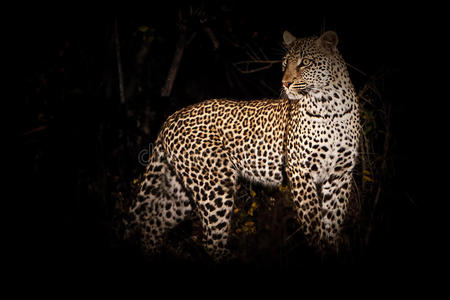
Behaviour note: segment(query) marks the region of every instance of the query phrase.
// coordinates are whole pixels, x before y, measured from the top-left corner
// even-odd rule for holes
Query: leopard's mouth
[[[308,93],[311,90],[312,86],[303,81],[300,81],[300,82],[292,84],[292,85],[290,88],[297,93],[303,95]]]
[[[308,88],[308,84],[306,82],[302,81],[295,83],[290,86],[292,89],[297,90],[303,90]]]

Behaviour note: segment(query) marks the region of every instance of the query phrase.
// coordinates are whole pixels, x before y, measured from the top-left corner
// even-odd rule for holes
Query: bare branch
[[[203,29],[207,35],[210,39],[213,45],[215,51],[216,50],[219,48],[220,44],[214,33],[210,27],[206,26],[205,25]]]
[[[180,35],[176,47],[173,59],[166,80],[165,84],[161,90],[161,96],[166,97],[170,96],[173,86],[177,73],[180,62],[183,55],[186,42],[186,35],[187,27],[184,25],[180,25]]]

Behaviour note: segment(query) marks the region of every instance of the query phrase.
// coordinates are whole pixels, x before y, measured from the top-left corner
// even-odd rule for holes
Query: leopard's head
[[[334,31],[327,31],[319,37],[297,38],[286,30],[283,35],[283,39],[287,49],[287,53],[284,58],[282,64],[284,74],[282,79],[283,93],[290,99],[299,99],[304,95],[312,92],[323,91],[339,81],[342,74],[340,70],[346,69],[345,64],[337,49],[338,37]]]

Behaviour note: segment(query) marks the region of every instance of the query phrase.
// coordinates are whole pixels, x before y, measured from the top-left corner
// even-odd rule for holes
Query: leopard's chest
[[[342,161],[344,155],[353,155],[356,147],[354,128],[354,117],[349,115],[343,118],[323,117],[309,116],[305,114],[302,119],[298,130],[299,134],[297,135],[299,147],[299,165],[303,173],[310,173],[315,182],[322,182],[326,180],[335,173],[336,168]]]

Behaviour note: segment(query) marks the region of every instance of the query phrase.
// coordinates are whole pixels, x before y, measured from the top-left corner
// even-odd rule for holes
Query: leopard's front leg
[[[323,196],[322,205],[322,215],[321,219],[322,235],[321,239],[323,248],[327,248],[333,250],[337,250],[342,243],[342,234],[344,223],[349,211],[349,201],[351,196],[352,182],[352,176],[351,169],[344,171],[337,175],[332,175],[322,186],[322,192]]]
[[[319,246],[322,235],[322,228],[321,224],[322,220],[321,215],[321,203],[316,187],[309,173],[303,174],[295,174],[287,169],[287,173],[290,184],[291,195],[297,211],[297,218],[300,224],[300,227],[308,242],[312,246]]]
[[[288,169],[287,171],[290,182],[292,198],[297,210],[297,217],[302,230],[310,245],[315,247],[321,251],[337,251],[341,245],[342,237],[342,230],[349,207],[349,202],[351,190],[351,184],[352,176],[350,171],[342,172],[338,175],[332,175],[324,182],[320,183],[316,182],[308,171],[304,170],[301,172],[294,173]]]

